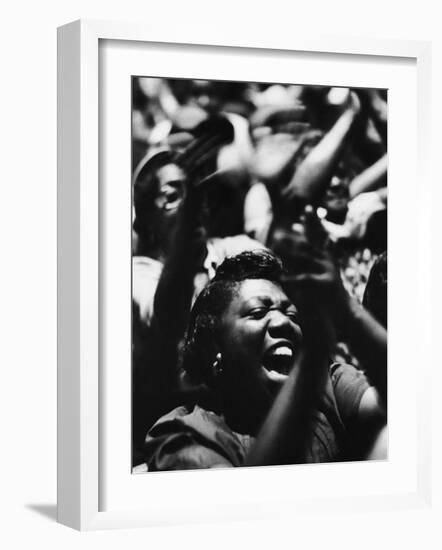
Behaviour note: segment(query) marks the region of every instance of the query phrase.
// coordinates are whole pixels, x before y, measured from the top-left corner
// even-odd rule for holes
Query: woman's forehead
[[[255,299],[259,300],[260,299],[270,300],[274,302],[291,302],[279,284],[265,279],[246,279],[240,283],[236,295],[234,302],[239,303],[243,303]]]
[[[157,176],[160,188],[164,185],[169,183],[174,182],[180,181],[184,179],[184,174],[181,168],[175,164],[171,163],[165,165],[158,169]]]

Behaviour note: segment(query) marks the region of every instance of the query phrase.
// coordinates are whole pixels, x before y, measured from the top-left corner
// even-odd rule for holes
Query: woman
[[[203,407],[197,403],[183,405],[161,418],[148,433],[145,446],[145,457],[148,471],[331,461],[368,458],[385,424],[385,412],[377,393],[362,373],[347,365],[335,365],[329,368],[328,357],[334,336],[333,325],[338,317],[344,320],[343,326],[352,327],[348,335],[357,342],[363,331],[372,346],[381,349],[385,344],[384,333],[376,332],[363,315],[357,318],[335,271],[324,259],[310,254],[309,263],[322,264],[322,272],[318,269],[301,273],[293,269],[288,277],[276,256],[266,251],[243,253],[225,260],[219,268],[213,281],[204,289],[195,302],[187,332],[183,363],[186,374],[192,383],[205,383],[211,390],[212,400]],[[302,299],[299,310],[293,303],[302,287]]]

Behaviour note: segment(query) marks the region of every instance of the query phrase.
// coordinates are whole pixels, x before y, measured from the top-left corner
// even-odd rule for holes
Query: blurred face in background
[[[159,168],[156,172],[156,190],[151,211],[147,214],[150,218],[149,222],[153,236],[153,241],[156,245],[156,252],[157,258],[164,261],[170,248],[171,243],[178,220],[179,211],[186,193],[186,177],[184,171],[177,165],[173,163],[169,163]],[[202,211],[197,219],[193,239],[197,256],[197,261],[202,265],[207,252],[205,243],[206,241],[206,232],[202,224]]]
[[[178,210],[183,199],[185,191],[185,176],[183,171],[175,164],[170,163],[159,168],[156,173],[156,178],[157,182],[150,223],[157,240],[162,248],[167,249],[177,218]]]
[[[327,218],[328,220],[338,224],[343,224],[347,215],[349,198],[349,184],[351,179],[346,169],[340,164],[337,168],[326,191],[323,202],[323,206],[327,211]]]

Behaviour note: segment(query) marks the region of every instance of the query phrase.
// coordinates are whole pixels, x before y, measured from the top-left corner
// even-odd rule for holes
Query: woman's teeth
[[[280,346],[282,347],[278,347],[273,351],[273,355],[281,356],[292,357],[293,353],[292,349],[290,347],[286,346]]]

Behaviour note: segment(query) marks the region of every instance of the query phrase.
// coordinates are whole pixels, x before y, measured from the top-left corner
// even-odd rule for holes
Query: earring
[[[223,371],[222,362],[221,364],[222,359],[222,355],[219,351],[216,356],[215,360],[212,365],[212,369],[214,377],[222,375]]]

